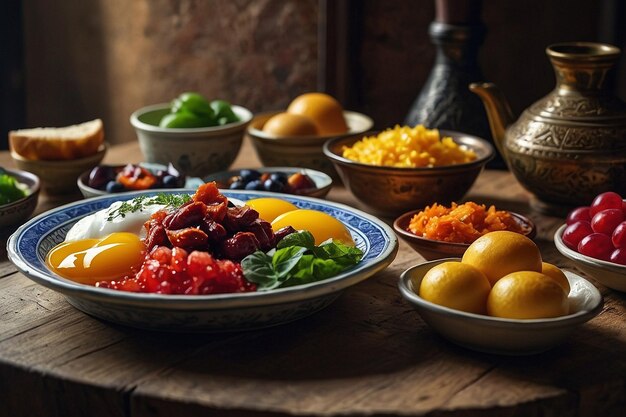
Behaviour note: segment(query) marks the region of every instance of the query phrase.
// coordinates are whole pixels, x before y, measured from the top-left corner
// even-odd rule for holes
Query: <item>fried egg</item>
[[[124,202],[116,202],[107,208],[96,212],[81,219],[69,230],[65,238],[66,242],[88,239],[101,239],[113,233],[124,232],[132,233],[137,235],[141,238],[145,237],[144,223],[149,220],[151,215],[167,206],[159,204],[143,205],[138,211],[125,213],[123,216],[115,213]]]

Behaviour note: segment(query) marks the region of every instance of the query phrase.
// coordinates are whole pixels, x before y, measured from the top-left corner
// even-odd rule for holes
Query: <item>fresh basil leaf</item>
[[[284,281],[287,279],[290,272],[298,263],[308,248],[297,246],[291,246],[277,250],[272,259],[273,268],[277,275],[280,281]]]
[[[293,233],[286,236],[277,244],[277,248],[280,249],[292,246],[298,246],[303,247],[309,249],[313,249],[315,246],[315,240],[312,234],[309,231],[304,230]]]
[[[313,252],[316,257],[323,259],[331,259],[346,267],[357,264],[363,256],[363,252],[359,249],[353,246],[349,246],[339,242],[330,241],[332,242],[326,242],[319,246],[314,248]]]
[[[338,264],[332,260],[326,259],[314,258],[310,266],[309,266],[312,276],[317,280],[325,279],[336,275],[340,273],[344,268],[343,266]]]
[[[314,255],[310,254],[307,254],[302,256],[296,267],[292,271],[292,273],[288,280],[284,281],[281,287],[285,287],[304,284],[316,281],[315,277],[313,273],[313,269],[312,265],[315,259]]]
[[[244,258],[241,262],[242,271],[247,280],[256,284],[258,290],[269,290],[278,287],[281,283],[281,281],[272,261],[272,256],[268,255],[261,251],[257,251],[252,254]]]

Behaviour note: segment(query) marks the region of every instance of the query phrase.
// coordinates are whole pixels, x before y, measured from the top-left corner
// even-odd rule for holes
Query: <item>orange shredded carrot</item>
[[[435,203],[416,214],[411,218],[408,230],[418,236],[434,240],[458,243],[471,243],[479,237],[491,231],[505,230],[523,233],[524,229],[508,211],[498,211],[493,205],[488,208],[484,205],[479,205],[473,202],[467,202],[463,204],[452,203],[450,208]]]

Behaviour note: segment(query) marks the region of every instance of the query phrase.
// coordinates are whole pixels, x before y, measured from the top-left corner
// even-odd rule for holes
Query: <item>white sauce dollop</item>
[[[124,217],[118,215],[110,221],[108,219],[110,213],[120,207],[123,202],[115,202],[106,209],[101,210],[85,217],[78,221],[68,232],[65,238],[65,242],[86,239],[100,239],[105,237],[112,233],[119,232],[130,232],[138,235],[143,239],[146,234],[143,224],[149,219],[151,215],[167,206],[159,204],[145,205],[140,211],[126,213]]]

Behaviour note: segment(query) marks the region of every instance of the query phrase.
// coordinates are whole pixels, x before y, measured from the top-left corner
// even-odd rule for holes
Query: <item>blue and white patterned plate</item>
[[[275,325],[299,319],[322,309],[338,297],[343,290],[369,277],[388,266],[393,260],[397,252],[398,245],[396,236],[391,228],[376,218],[348,206],[307,197],[251,191],[222,191],[227,197],[244,201],[253,198],[271,196],[284,199],[299,207],[323,211],[342,221],[348,228],[357,245],[365,253],[362,261],[354,267],[332,278],[318,282],[264,292],[194,296],[133,293],[100,288],[77,283],[58,276],[45,266],[45,256],[51,248],[62,241],[70,227],[82,217],[107,207],[116,201],[127,200],[143,194],[154,195],[156,191],[145,191],[102,196],[75,202],[49,211],[34,218],[22,226],[10,237],[7,245],[8,257],[24,275],[38,283],[64,294],[70,303],[83,312],[109,321],[140,328],[182,332],[200,332],[251,329]],[[168,193],[181,193],[181,190],[159,190]]]

